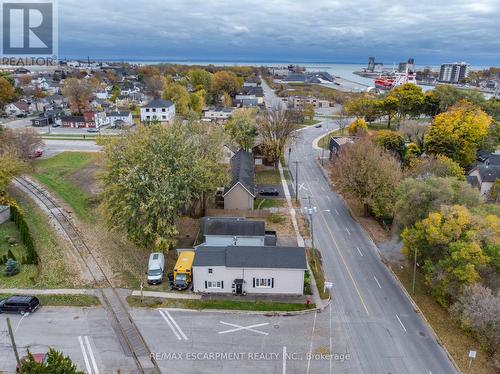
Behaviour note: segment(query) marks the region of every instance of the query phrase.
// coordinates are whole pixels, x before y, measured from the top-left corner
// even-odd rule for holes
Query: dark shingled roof
[[[146,104],[145,107],[154,108],[164,108],[172,106],[173,104],[171,101],[167,100],[159,99],[155,99]]]
[[[198,247],[195,253],[195,257],[193,262],[193,266],[224,266],[225,262],[226,252],[226,247],[205,247],[201,246],[203,247]]]
[[[204,217],[201,221],[201,226],[203,235],[228,235],[251,236],[265,236],[265,221],[250,221],[243,218],[217,217]]]
[[[294,247],[240,246],[228,246],[226,247],[199,247],[196,251],[195,258],[193,266],[221,266],[243,268],[272,268],[295,269],[307,269],[306,260],[305,249],[301,247]]]
[[[500,177],[500,166],[478,166],[478,170],[481,177],[482,182],[495,182],[497,178],[498,180]]]
[[[239,182],[255,197],[255,182],[254,165],[254,161],[252,155],[241,148],[231,159],[232,182],[229,188],[227,188],[226,192]]]

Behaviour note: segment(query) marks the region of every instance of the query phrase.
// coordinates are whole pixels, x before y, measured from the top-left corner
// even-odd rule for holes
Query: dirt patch
[[[84,167],[76,171],[66,178],[81,190],[81,191],[90,196],[99,194],[102,190],[99,185],[97,179],[97,174],[102,171],[102,161],[100,157],[96,159]]]

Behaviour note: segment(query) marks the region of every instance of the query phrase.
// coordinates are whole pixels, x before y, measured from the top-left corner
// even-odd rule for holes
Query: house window
[[[166,119],[167,118],[166,115],[162,115],[162,119]]]
[[[254,287],[257,288],[273,288],[274,286],[274,278],[255,278],[253,279],[254,283]]]
[[[146,108],[146,112],[150,112],[150,109],[148,108]]]
[[[150,118],[150,116],[146,116],[146,119],[149,120]]]
[[[208,274],[213,274],[213,269],[212,268],[208,268]]]
[[[152,112],[156,112],[156,108],[154,108],[153,107]]]
[[[206,288],[209,289],[222,289],[223,287],[223,281],[206,281],[205,284]]]
[[[166,108],[162,108],[162,112],[166,112]]]

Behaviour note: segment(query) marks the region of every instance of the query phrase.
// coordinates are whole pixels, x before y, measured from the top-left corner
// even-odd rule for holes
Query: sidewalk
[[[13,288],[11,289],[0,289],[0,294],[8,294],[29,295],[95,295],[98,291],[95,289],[25,289]]]

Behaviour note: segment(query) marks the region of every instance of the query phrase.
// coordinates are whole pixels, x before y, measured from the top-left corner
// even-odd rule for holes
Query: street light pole
[[[298,188],[298,167],[299,161],[294,161],[295,165],[295,195],[296,193],[295,200],[297,204],[298,202],[298,197],[299,193]]]
[[[21,365],[17,348],[12,329],[9,316],[8,318],[7,316],[6,320],[8,328],[8,332],[12,343],[12,346],[15,356],[18,366],[20,367]]]

